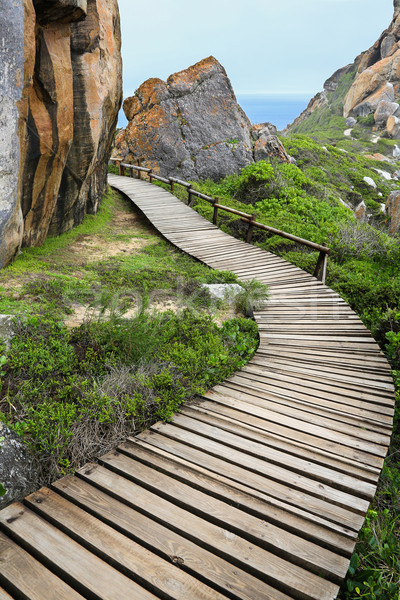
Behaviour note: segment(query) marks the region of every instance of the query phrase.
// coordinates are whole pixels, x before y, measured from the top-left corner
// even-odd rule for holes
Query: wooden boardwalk
[[[260,329],[261,345],[248,365],[209,392],[197,404],[184,407],[171,424],[159,423],[92,464],[25,499],[24,504],[14,504],[0,512],[0,599],[53,600],[97,599],[112,600],[226,600],[333,600],[345,575],[358,533],[375,490],[390,438],[394,408],[394,391],[389,365],[362,322],[339,296],[310,275],[275,256],[226,235],[161,188],[133,179],[110,175],[110,184],[129,196],[167,240],[213,268],[232,270],[243,279],[256,278],[270,286],[270,301],[255,316]]]

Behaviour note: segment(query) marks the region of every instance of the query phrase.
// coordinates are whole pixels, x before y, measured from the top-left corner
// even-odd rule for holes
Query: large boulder
[[[124,100],[123,108],[129,123],[126,129],[119,132],[115,140],[114,155],[129,163],[138,161],[162,176],[176,176],[188,180],[209,179],[218,180],[230,174],[238,174],[241,169],[254,161],[273,157],[279,160],[289,161],[286,151],[277,137],[277,128],[269,122],[252,126],[244,112],[238,104],[229,79],[223,66],[213,57],[209,57],[183,71],[171,75],[166,82],[155,78],[147,80],[139,87],[134,96]]]
[[[140,159],[155,171],[162,175],[173,175],[192,180],[203,178],[219,179],[230,173],[237,173],[253,160],[250,132],[250,123],[238,104],[229,79],[222,65],[214,57],[209,57],[183,71],[171,75],[166,82],[159,79],[149,79],[139,87],[134,97],[128,98],[124,103],[124,110],[129,123],[125,131],[119,134],[116,140],[114,153],[119,156]]]
[[[119,18],[117,0],[15,0],[10,8],[10,0],[0,0],[1,19],[0,30],[3,42],[0,51],[4,75],[0,77],[0,124],[2,141],[0,155],[0,267],[9,262],[17,253],[21,244],[29,246],[42,244],[48,233],[60,233],[81,222],[86,212],[95,212],[106,186],[107,166],[121,98],[121,64]]]

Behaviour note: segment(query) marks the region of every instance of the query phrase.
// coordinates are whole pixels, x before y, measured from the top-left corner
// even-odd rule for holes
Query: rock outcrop
[[[315,96],[310,102],[307,108],[285,131],[295,131],[317,110],[331,110],[333,114],[338,114],[339,106],[343,104],[343,115],[346,119],[350,117],[355,118],[365,117],[371,114],[375,114],[376,128],[385,131],[389,137],[398,137],[400,130],[392,124],[388,128],[388,120],[393,116],[399,119],[400,111],[397,102],[400,98],[400,11],[399,0],[394,0],[394,16],[390,25],[370,49],[356,57],[354,62],[338,70],[325,82],[323,91]]]
[[[95,212],[106,186],[106,170],[122,94],[119,15],[117,0],[15,0],[11,10],[9,0],[0,0],[2,19],[0,27],[2,63],[7,65],[0,79],[0,95],[9,99],[7,104],[0,103],[0,124],[2,136],[6,135],[7,143],[0,156],[0,267],[10,261],[18,252],[20,245],[30,246],[42,244],[48,234],[61,233],[80,223],[87,212]]]
[[[218,180],[229,174],[236,174],[244,167],[254,161],[253,147],[254,139],[260,138],[258,134],[252,139],[252,127],[247,117],[238,104],[229,79],[224,68],[215,58],[209,57],[183,71],[171,75],[166,82],[159,79],[149,79],[140,86],[134,96],[126,99],[123,105],[124,111],[129,123],[126,129],[119,132],[115,141],[114,157],[122,157],[126,163],[140,159],[144,165],[163,176],[176,176],[188,180],[207,179]],[[272,135],[279,150],[277,157],[286,160],[287,155],[276,136],[276,128],[269,123],[256,126],[261,130],[270,127],[268,135]],[[264,152],[263,159],[268,153]]]
[[[390,193],[385,207],[387,215],[390,219],[390,230],[393,235],[400,234],[400,191],[397,190]]]

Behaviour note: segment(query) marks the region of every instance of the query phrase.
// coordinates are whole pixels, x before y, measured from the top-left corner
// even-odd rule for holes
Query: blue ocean
[[[252,123],[253,124],[269,122],[275,125],[279,131],[283,129],[288,125],[292,123],[301,113],[307,106],[313,94],[303,95],[273,95],[249,94],[247,95],[237,94],[237,99],[239,104],[243,109]]]
[[[237,94],[236,96],[239,103],[253,124],[266,122],[270,122],[276,126],[278,130],[282,130],[296,118],[307,106],[312,94],[305,95],[249,94]],[[127,121],[122,109],[119,116],[118,127],[126,127]]]

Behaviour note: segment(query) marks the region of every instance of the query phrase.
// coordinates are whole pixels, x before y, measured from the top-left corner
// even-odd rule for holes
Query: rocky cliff
[[[313,98],[304,112],[288,127],[288,131],[296,132],[303,123],[318,111],[330,111],[334,114],[343,116],[347,118],[362,118],[374,114],[376,129],[385,131],[388,137],[399,137],[400,131],[400,110],[398,102],[400,98],[400,0],[394,0],[394,12],[393,19],[390,25],[371,48],[361,54],[349,65],[340,69],[325,82],[323,91]]]
[[[255,160],[253,146],[257,145],[257,160],[275,155],[284,160],[290,160],[276,135],[276,129],[271,133],[267,124],[253,128],[244,112],[238,104],[229,79],[223,66],[213,57],[209,57],[183,71],[171,75],[166,82],[159,79],[149,79],[140,86],[134,96],[126,99],[123,105],[124,111],[129,123],[126,129],[120,132],[116,138],[114,156],[122,157],[125,162],[133,162],[138,159],[161,175],[175,175],[187,180],[207,179],[219,180],[228,174],[236,174],[244,167]]]
[[[80,223],[87,212],[95,213],[106,185],[106,170],[122,94],[119,14],[117,0],[15,0],[11,8],[9,0],[0,0],[1,21],[0,28],[0,43],[1,61],[5,68],[0,78],[0,122],[1,134],[5,142],[0,145],[0,267],[10,261],[18,252],[20,245],[28,246],[41,244],[48,234],[61,233]]]

